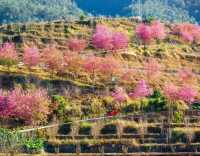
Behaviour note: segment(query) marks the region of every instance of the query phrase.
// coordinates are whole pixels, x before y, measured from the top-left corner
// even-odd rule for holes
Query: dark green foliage
[[[74,3],[70,0],[20,0],[1,0],[0,3],[0,23],[20,22],[37,21],[45,21],[70,18],[71,17],[78,17],[81,12]]]
[[[195,103],[192,105],[192,109],[199,110],[200,110],[200,103]]]
[[[155,90],[153,95],[149,98],[149,104],[146,109],[148,111],[155,111],[157,112],[165,110],[165,107],[167,103],[165,98],[161,93],[159,90]]]

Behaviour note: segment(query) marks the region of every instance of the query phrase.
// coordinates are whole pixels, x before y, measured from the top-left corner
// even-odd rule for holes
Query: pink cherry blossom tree
[[[129,94],[130,97],[134,99],[142,98],[147,97],[153,94],[153,90],[149,87],[145,80],[140,80],[136,86],[136,88],[130,93]]]
[[[0,48],[0,64],[2,65],[6,65],[8,67],[8,71],[10,71],[10,67],[13,65],[16,65],[18,61],[18,57],[16,49],[14,43],[9,43],[7,42],[3,44]]]
[[[144,67],[145,72],[147,77],[149,81],[152,81],[156,79],[160,73],[161,67],[161,66],[156,59],[152,58],[151,58],[146,61],[148,62],[145,62]]]
[[[178,87],[172,83],[167,83],[169,84],[165,84],[163,91],[164,91],[164,94],[169,100],[174,102],[175,101],[178,99]]]
[[[128,36],[121,32],[115,32],[114,34],[113,32],[112,41],[113,50],[116,51],[120,49],[124,49],[128,48],[128,43],[129,41]]]
[[[200,26],[198,25],[186,23],[181,23],[183,24],[179,24],[174,27],[173,28],[173,34],[178,35],[183,41],[192,43],[199,42],[200,40]]]
[[[20,88],[16,88],[16,89],[7,92],[3,94],[1,91],[0,102],[0,110],[1,114],[0,117],[9,119],[14,118],[19,119],[23,121],[27,124],[33,125],[37,125],[41,123],[43,123],[47,121],[47,117],[50,112],[49,113],[49,109],[50,99],[46,91],[42,89],[30,90],[24,90]]]
[[[153,42],[154,36],[154,35],[152,31],[151,26],[147,25],[143,23],[139,24],[136,28],[136,33],[137,37],[141,40],[144,46],[144,51],[146,51],[146,45],[150,43],[152,40]]]
[[[111,50],[113,48],[112,41],[112,32],[107,26],[103,25],[97,25],[96,28],[95,32],[92,37],[92,43],[94,47],[98,49]]]
[[[158,21],[152,21],[151,24],[148,24],[142,23],[138,25],[137,25],[136,29],[136,33],[137,37],[141,40],[144,46],[144,52],[146,49],[146,45],[150,43],[154,40],[163,40],[166,36],[166,34],[164,24],[163,24]]]
[[[83,59],[79,53],[73,53],[67,52],[65,53],[64,54],[64,60],[65,68],[71,72],[79,72],[81,71],[83,66],[83,61],[84,63]]]
[[[82,39],[74,38],[72,38],[68,40],[68,47],[71,51],[79,53],[83,51],[87,46],[87,44],[86,40]]]
[[[33,46],[34,47],[25,47],[24,51],[23,60],[23,61],[29,68],[30,69],[33,67],[38,65],[40,61],[40,55],[39,51],[37,47]]]
[[[135,80],[135,79],[137,72],[135,69],[127,68],[129,69],[124,69],[122,74],[121,79],[120,77],[121,82],[129,84],[133,83]]]
[[[112,79],[114,77],[112,76],[117,76],[121,74],[122,69],[121,62],[113,57],[114,56],[108,56],[104,57],[100,63],[99,68],[99,72],[103,75],[108,77]]]
[[[172,114],[173,110],[173,105],[176,101],[177,100],[179,99],[178,93],[179,89],[178,88],[175,84],[171,83],[167,83],[167,85],[166,83],[163,90],[164,92],[164,94],[167,98],[168,103],[167,101],[169,114],[169,120],[171,121],[173,117],[173,112]]]
[[[180,70],[179,70],[178,74],[178,78],[182,84],[187,84],[196,85],[197,83],[197,75],[189,68],[185,68],[187,67],[184,68]]]
[[[42,55],[42,60],[46,67],[51,70],[51,71],[52,77],[55,71],[60,71],[58,70],[62,69],[63,63],[63,53],[57,49],[53,46],[49,46],[43,50]]]
[[[189,104],[190,104],[195,101],[196,96],[197,98],[198,92],[195,88],[194,88],[188,85],[186,85],[182,86],[179,90],[178,95],[179,99],[184,101]]]
[[[122,87],[118,87],[111,93],[113,94],[111,94],[115,102],[119,103],[120,105],[121,108],[121,104],[126,101],[128,97],[126,93]]]
[[[151,25],[151,29],[153,38],[159,40],[163,40],[166,36],[165,28],[164,24],[163,24],[159,21],[152,21]]]
[[[96,74],[98,71],[100,64],[102,60],[102,58],[100,57],[94,56],[90,56],[88,57],[84,60],[83,67],[85,71],[90,73],[92,74],[92,78],[94,82],[95,80]]]

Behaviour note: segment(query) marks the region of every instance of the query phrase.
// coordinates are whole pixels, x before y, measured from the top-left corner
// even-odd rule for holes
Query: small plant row
[[[8,153],[14,154],[19,152],[34,153],[40,153],[42,150],[44,146],[44,140],[41,138],[26,136],[25,136],[17,131],[14,131],[7,129],[0,128],[0,151],[1,153],[10,154]]]

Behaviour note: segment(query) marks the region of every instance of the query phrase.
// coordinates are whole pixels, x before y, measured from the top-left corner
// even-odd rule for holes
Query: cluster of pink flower
[[[67,44],[68,44],[69,51],[70,49],[71,51],[80,53],[81,52],[87,47],[87,43],[86,40],[82,39],[74,38],[70,38],[72,39],[69,39]]]
[[[158,21],[153,21],[150,25],[143,23],[139,24],[136,28],[136,34],[138,37],[143,43],[143,44],[147,44],[149,43],[153,40],[161,40],[165,38],[166,36],[166,34],[164,24],[163,24]]]
[[[173,30],[173,34],[178,35],[185,41],[188,42],[196,42],[200,40],[200,26],[192,24],[186,23],[182,23],[184,24],[179,24],[174,27]]]
[[[3,65],[7,65],[9,67],[12,65],[17,63],[18,59],[18,57],[16,49],[14,44],[13,43],[9,43],[7,42],[3,44],[0,48],[0,64]]]
[[[164,86],[164,93],[169,100],[174,101],[178,100],[182,100],[189,104],[190,104],[195,101],[196,96],[197,98],[198,92],[194,87],[188,85],[184,85],[181,87],[177,87],[176,85],[172,84],[168,84]]]
[[[42,89],[32,90],[28,90],[26,91],[20,88],[17,88],[13,90],[5,93],[4,94],[1,90],[0,101],[0,117],[3,118],[8,118],[6,119],[14,118],[22,120],[27,124],[41,124],[39,123],[44,122],[47,120],[47,116],[50,112],[49,107],[50,101],[46,91]]]
[[[104,75],[111,75],[116,74],[120,71],[121,67],[122,69],[120,61],[111,56],[101,57],[93,56],[89,56],[91,57],[86,58],[83,63],[83,67],[85,70],[86,71],[92,73],[93,75],[95,71],[96,72],[100,73]]]
[[[111,50],[115,51],[119,49],[124,49],[128,47],[128,40],[129,42],[128,36],[121,32],[112,32],[107,26],[103,25],[97,25],[95,32],[93,35],[92,40],[92,44],[93,42],[94,47],[98,49]]]
[[[142,81],[139,81],[134,90],[127,95],[125,91],[124,92],[123,88],[120,87],[115,90],[112,94],[112,98],[113,97],[115,101],[119,102],[123,102],[127,100],[128,96],[133,99],[135,99],[144,98],[152,95],[153,93],[153,89],[150,88],[148,84],[147,84],[145,80],[140,80]]]

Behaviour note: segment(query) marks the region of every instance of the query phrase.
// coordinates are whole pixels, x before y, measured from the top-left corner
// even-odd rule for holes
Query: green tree
[[[146,19],[150,17],[153,17],[162,21],[175,22],[195,22],[195,19],[192,17],[190,17],[189,13],[185,8],[184,10],[185,3],[183,1],[184,0],[175,0],[172,2],[173,1],[163,0],[133,0],[131,6],[130,4],[130,8],[132,11],[132,15],[136,16],[140,16],[144,19]]]
[[[0,0],[0,23],[20,22],[37,21],[46,21],[66,18],[79,18],[79,16],[82,12],[76,5],[75,3],[70,0]]]

